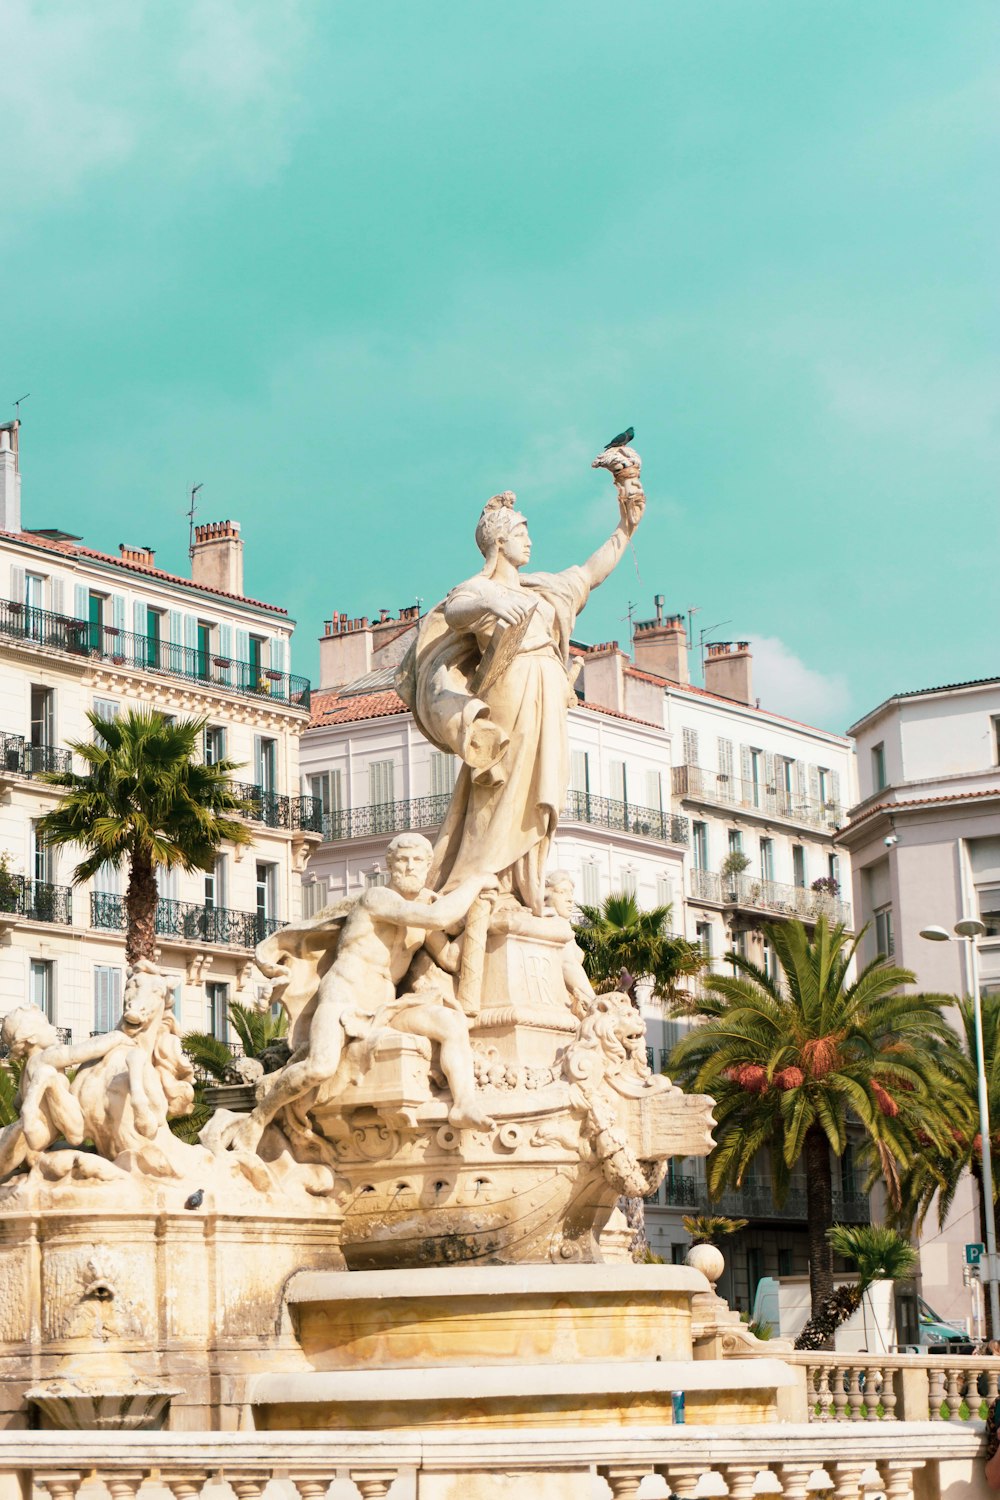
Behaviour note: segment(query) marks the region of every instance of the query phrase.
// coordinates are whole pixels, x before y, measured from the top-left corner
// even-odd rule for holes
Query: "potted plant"
[[[727,855],[721,864],[720,875],[724,883],[730,881],[727,898],[730,902],[734,902],[738,899],[737,880],[749,867],[751,862],[749,856],[740,849],[732,849]]]
[[[834,899],[838,897],[840,893],[839,883],[833,876],[822,876],[813,881],[811,887],[812,891],[825,898]]]
[[[20,879],[10,869],[10,854],[5,851],[0,854],[0,911],[13,912],[17,910],[21,898],[22,886]]]
[[[702,1272],[714,1287],[725,1267],[724,1258],[715,1241],[735,1233],[746,1227],[749,1221],[745,1218],[733,1218],[723,1215],[700,1214],[683,1216],[682,1225],[691,1238],[692,1244],[685,1256],[685,1263]]]
[[[230,665],[230,659],[222,656],[215,656],[213,659],[215,665],[223,669],[228,669]]]

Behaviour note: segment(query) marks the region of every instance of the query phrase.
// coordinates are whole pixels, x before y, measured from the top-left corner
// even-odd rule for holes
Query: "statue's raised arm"
[[[619,523],[611,535],[585,562],[554,573],[525,573],[532,546],[526,522],[509,491],[493,496],[483,509],[474,537],[484,560],[482,570],[457,586],[421,623],[416,640],[398,675],[398,687],[426,737],[438,747],[464,762],[436,846],[430,881],[435,890],[450,889],[473,874],[495,874],[502,892],[540,916],[544,903],[544,868],[570,779],[566,712],[574,700],[570,672],[570,642],[575,623],[590,594],[614,570],[645,508],[638,454],[627,445],[606,449],[593,463],[610,471],[618,491]]]

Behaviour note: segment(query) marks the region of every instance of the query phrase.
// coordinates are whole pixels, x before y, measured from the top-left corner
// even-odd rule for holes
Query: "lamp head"
[[[951,935],[942,926],[932,925],[920,930],[920,937],[927,940],[937,942],[947,942],[951,940]]]
[[[974,917],[965,917],[955,924],[954,930],[957,935],[964,938],[974,938],[982,936],[986,931],[985,923]]]

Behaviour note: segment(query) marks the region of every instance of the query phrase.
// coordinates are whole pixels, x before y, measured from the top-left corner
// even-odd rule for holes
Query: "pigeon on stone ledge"
[[[184,1208],[190,1210],[194,1210],[198,1208],[202,1205],[204,1198],[204,1189],[199,1188],[186,1199],[184,1204]]]

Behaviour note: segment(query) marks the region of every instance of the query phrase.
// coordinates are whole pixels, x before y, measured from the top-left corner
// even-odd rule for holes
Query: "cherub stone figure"
[[[251,1115],[231,1130],[227,1143],[236,1150],[253,1151],[270,1121],[280,1110],[325,1085],[336,1095],[336,1079],[347,1040],[372,1037],[383,1027],[428,1038],[440,1044],[440,1065],[452,1092],[451,1123],[461,1127],[489,1128],[493,1121],[476,1103],[473,1064],[466,1018],[443,991],[396,994],[415,954],[427,940],[457,928],[480,893],[497,885],[491,874],[469,876],[447,896],[435,897],[425,885],[433,851],[421,834],[407,833],[395,837],[387,850],[390,886],[368,888],[352,906],[344,921],[331,967],[320,977],[303,1056],[298,1050],[290,1063],[270,1081]]]

